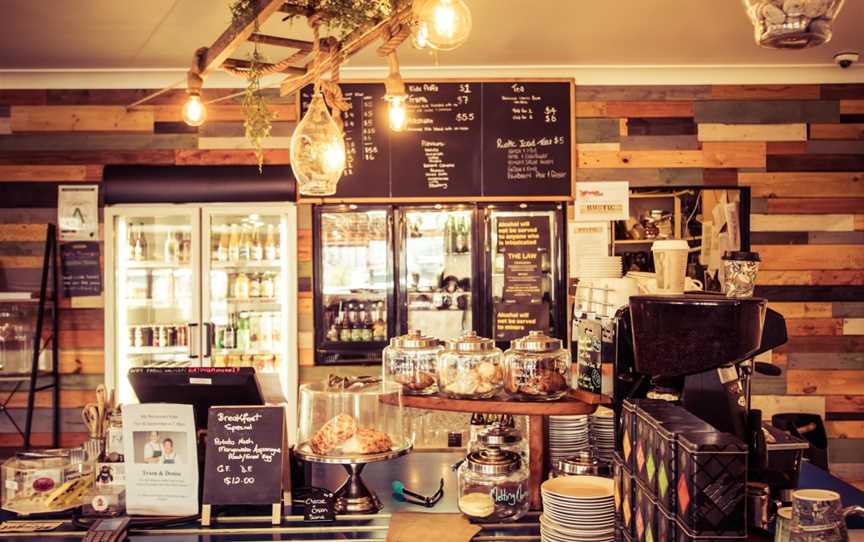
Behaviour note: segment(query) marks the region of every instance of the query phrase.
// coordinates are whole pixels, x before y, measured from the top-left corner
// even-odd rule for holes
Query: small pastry
[[[763,4],[760,15],[765,19],[767,24],[774,25],[782,24],[786,18],[786,14],[784,11],[772,4]]]
[[[344,414],[339,414],[324,424],[321,428],[312,438],[310,442],[310,446],[315,453],[325,455],[350,438],[357,432],[357,426],[355,420],[350,415]]]
[[[803,10],[805,16],[809,18],[814,19],[824,15],[827,13],[829,2],[828,0],[806,0]]]
[[[804,11],[805,0],[785,0],[783,4],[783,12],[789,17],[797,17],[803,15]]]
[[[342,444],[341,453],[350,455],[361,454],[369,454],[386,452],[390,450],[392,446],[392,442],[388,434],[370,427],[359,427],[354,435]]]

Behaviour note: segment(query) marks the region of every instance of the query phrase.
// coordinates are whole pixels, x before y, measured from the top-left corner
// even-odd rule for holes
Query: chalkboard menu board
[[[280,503],[282,498],[284,430],[285,424],[283,407],[263,407],[239,406],[235,407],[210,407],[208,416],[203,503],[211,505],[259,505]]]
[[[93,296],[101,295],[102,291],[100,256],[100,247],[98,242],[92,241],[63,243],[60,248],[62,287],[64,297]]]
[[[351,104],[351,110],[344,115],[348,166],[334,197],[377,197],[570,196],[572,174],[572,116],[571,105],[572,83],[568,81],[531,81],[525,82],[406,82],[408,121],[403,132],[393,132],[389,126],[383,83],[347,83],[339,85]],[[301,90],[301,111],[305,112],[311,97],[311,86]]]
[[[350,104],[350,110],[342,114],[346,148],[346,168],[339,182],[337,195],[343,197],[387,197],[389,193],[389,181],[390,159],[388,133],[389,131],[387,105],[384,100],[385,90],[383,83],[376,84],[340,84],[343,96]],[[308,86],[301,90],[301,111],[304,115],[312,98],[312,86]]]

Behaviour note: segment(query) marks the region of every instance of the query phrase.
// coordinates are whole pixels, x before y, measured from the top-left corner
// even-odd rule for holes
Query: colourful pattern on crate
[[[690,496],[686,481],[685,469],[679,469],[679,478],[677,486],[678,504],[679,514],[683,516],[686,514],[690,501]]]
[[[660,462],[659,467],[658,481],[658,485],[659,493],[661,498],[665,499],[667,492],[669,488],[669,481],[667,471],[667,466],[665,462]]]

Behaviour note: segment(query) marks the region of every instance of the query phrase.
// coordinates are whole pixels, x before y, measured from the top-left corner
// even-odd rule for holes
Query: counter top
[[[461,452],[418,452],[391,461],[368,465],[363,475],[367,485],[376,492],[384,504],[382,513],[369,516],[339,516],[336,522],[311,525],[303,522],[301,516],[285,516],[280,527],[269,526],[269,515],[220,517],[211,528],[202,528],[195,522],[175,528],[146,531],[132,531],[130,541],[154,542],[158,539],[168,542],[229,542],[266,540],[281,541],[327,542],[331,541],[378,542],[386,540],[390,514],[401,511],[440,513],[458,512],[456,504],[456,477],[450,466],[464,457]],[[539,542],[538,512],[532,512],[518,523],[485,525],[480,533],[474,538],[474,542]],[[840,492],[846,505],[864,503],[864,493],[817,468],[805,465],[800,479],[803,486],[832,489]],[[432,494],[442,477],[445,483],[444,498],[433,508],[429,509],[396,501],[392,496],[390,488],[393,480],[401,480],[407,488],[421,494]],[[83,535],[83,531],[75,531],[70,522],[66,522],[58,531],[35,534],[4,534],[5,539],[26,542],[46,541],[79,542]],[[344,470],[337,465],[311,465],[312,485],[336,488],[344,477]],[[864,542],[864,530],[850,532],[851,542]],[[757,541],[772,539],[752,534],[750,540]]]

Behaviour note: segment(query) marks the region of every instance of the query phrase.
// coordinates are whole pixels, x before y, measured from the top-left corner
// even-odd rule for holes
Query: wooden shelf
[[[445,411],[464,412],[476,412],[536,416],[592,414],[599,404],[603,404],[607,398],[603,396],[579,391],[572,391],[570,395],[556,401],[538,401],[534,402],[513,400],[502,397],[486,400],[452,399],[436,395],[420,396],[403,394],[401,403],[406,407]]]

